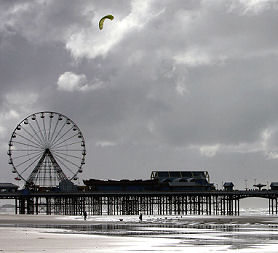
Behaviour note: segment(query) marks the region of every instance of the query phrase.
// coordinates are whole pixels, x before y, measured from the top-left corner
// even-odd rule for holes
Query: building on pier
[[[278,182],[272,182],[270,185],[271,190],[278,190]]]
[[[19,187],[18,186],[11,183],[0,183],[0,192],[6,192],[8,193],[15,192],[17,191]]]
[[[89,191],[120,192],[150,192],[156,191],[160,192],[162,191],[166,192],[199,191],[207,191],[215,189],[214,185],[209,182],[209,175],[207,171],[152,171],[150,180],[125,180],[127,179],[119,180],[105,180],[91,179],[83,181]]]
[[[234,184],[232,183],[234,182],[225,182],[223,185],[225,191],[233,191]]]

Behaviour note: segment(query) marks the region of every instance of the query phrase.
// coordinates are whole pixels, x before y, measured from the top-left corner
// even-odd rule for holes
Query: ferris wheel
[[[86,153],[84,137],[76,124],[71,119],[59,113],[46,111],[35,113],[22,120],[16,127],[13,132],[10,139],[8,152],[9,158],[9,162],[12,166],[12,172],[18,175],[14,179],[25,181],[26,186],[54,187],[64,180],[76,180],[78,173],[82,173],[82,167],[85,163],[85,157]]]

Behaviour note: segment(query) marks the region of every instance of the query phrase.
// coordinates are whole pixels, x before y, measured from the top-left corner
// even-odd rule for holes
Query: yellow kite
[[[105,16],[104,17],[100,19],[99,24],[99,29],[102,30],[103,28],[103,24],[106,18],[107,19],[113,20],[115,18],[111,15],[107,15]]]

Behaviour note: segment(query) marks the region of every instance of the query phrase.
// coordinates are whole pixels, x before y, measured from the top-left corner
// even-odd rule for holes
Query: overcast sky
[[[86,164],[80,178],[127,179],[149,178],[152,170],[209,170],[212,182],[233,181],[237,189],[244,187],[246,178],[250,187],[255,181],[265,183],[278,180],[278,0],[186,0],[133,0],[89,1],[49,0],[28,1],[20,0],[0,0],[0,169],[1,182],[15,182],[7,156],[8,142],[12,132],[18,123],[32,113],[48,110],[62,113],[76,122],[85,137],[87,151]],[[98,19],[110,13],[116,18],[105,21],[103,30],[98,29]]]

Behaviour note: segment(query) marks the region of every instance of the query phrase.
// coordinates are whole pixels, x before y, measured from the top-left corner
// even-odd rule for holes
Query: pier
[[[246,198],[256,197],[269,199],[268,206],[269,214],[278,214],[278,191],[268,190],[261,191],[257,190],[241,191],[216,191],[200,192],[121,192],[114,193],[112,192],[81,192],[67,193],[45,192],[30,192],[0,193],[0,199],[15,199],[15,214],[20,214],[73,215],[82,215],[85,210],[90,215],[138,215],[141,213],[144,215],[234,215],[240,215],[240,200]]]

